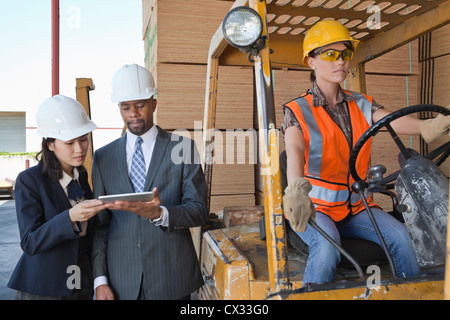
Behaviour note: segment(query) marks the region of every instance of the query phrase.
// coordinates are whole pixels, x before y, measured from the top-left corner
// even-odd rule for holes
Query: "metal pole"
[[[59,0],[52,0],[52,96],[59,94]]]
[[[357,193],[360,195],[361,200],[362,200],[367,212],[376,232],[381,244],[381,246],[388,260],[393,278],[398,278],[397,273],[396,273],[394,264],[393,259],[390,252],[387,247],[386,243],[382,235],[378,225],[372,212],[366,201],[363,190],[361,190]]]
[[[309,222],[310,226],[317,230],[325,239],[326,239],[343,255],[351,262],[357,271],[361,281],[365,281],[364,273],[361,268],[358,262],[348,253],[332,238],[321,228],[319,227],[315,221],[311,219]]]
[[[274,292],[279,292],[290,288],[285,226],[284,221],[282,205],[282,192],[279,159],[278,138],[275,117],[274,99],[271,69],[270,54],[270,50],[267,39],[265,47],[261,49],[255,59],[254,67],[257,96],[261,169],[261,173],[263,180],[264,201],[268,259],[270,289],[272,294]],[[266,19],[266,3],[264,0],[252,1],[252,6],[259,14],[264,24],[263,35],[268,37]]]

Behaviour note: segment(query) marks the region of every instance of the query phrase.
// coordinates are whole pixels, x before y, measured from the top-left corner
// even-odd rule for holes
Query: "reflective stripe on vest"
[[[352,192],[351,195],[349,189],[346,185],[341,187],[334,190],[316,185],[314,185],[311,178],[309,178],[312,184],[312,188],[309,194],[310,198],[318,199],[314,202],[331,207],[334,206],[338,206],[345,205],[349,200],[349,194],[350,196],[350,202],[354,207],[360,200],[361,202],[359,195]],[[368,195],[369,196],[366,188],[364,193],[367,199]],[[333,201],[327,201],[324,199],[333,199]]]
[[[323,107],[312,107],[312,95],[306,94],[301,97],[288,103],[284,107],[290,109],[295,115],[302,129],[305,142],[305,164],[304,171],[305,177],[312,183],[312,189],[309,194],[317,210],[329,215],[333,220],[338,221],[342,220],[350,213],[355,214],[365,208],[358,195],[351,192],[350,187],[353,182],[348,169],[348,162],[351,149],[357,140],[351,142],[351,148],[345,136],[339,127],[331,118]],[[360,137],[372,124],[371,110],[372,106],[372,98],[362,94],[344,91],[355,99],[347,102],[351,123],[352,137]],[[365,177],[369,167],[370,157],[371,141],[368,141],[359,154],[357,161],[357,170],[360,177]],[[365,193],[369,205],[374,205],[370,197]]]

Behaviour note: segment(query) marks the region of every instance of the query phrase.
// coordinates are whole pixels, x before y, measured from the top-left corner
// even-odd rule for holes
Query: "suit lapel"
[[[50,180],[50,179],[46,177],[42,177],[47,194],[52,195],[52,199],[54,199],[54,205],[56,209],[56,212],[61,212],[65,210],[69,209],[72,207],[59,182],[59,181]]]
[[[145,185],[144,190],[149,190],[153,183],[159,168],[162,161],[166,155],[167,147],[170,141],[169,135],[163,130],[158,126],[158,134],[156,139],[152,157],[148,171]]]
[[[135,192],[131,181],[129,177],[126,155],[126,134],[124,134],[118,141],[115,151],[115,155],[114,158],[117,159],[117,168],[116,166],[117,174],[118,184],[125,186],[126,185],[128,186],[129,192]]]

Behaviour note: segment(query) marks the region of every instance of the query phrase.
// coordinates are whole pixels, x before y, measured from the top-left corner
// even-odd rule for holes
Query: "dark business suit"
[[[94,278],[106,275],[116,299],[137,299],[141,289],[146,299],[176,299],[186,296],[198,289],[203,283],[198,261],[189,228],[204,224],[208,216],[206,205],[206,187],[204,175],[201,166],[190,158],[196,151],[192,140],[185,139],[183,144],[178,140],[179,136],[173,135],[159,128],[152,157],[148,171],[144,191],[149,191],[157,186],[162,205],[169,210],[169,224],[168,228],[155,226],[152,222],[133,213],[118,211],[102,211],[97,216],[98,225],[94,236],[93,251],[93,262]],[[120,138],[95,152],[93,166],[93,187],[95,197],[106,194],[134,193],[127,168],[126,155],[126,135]],[[172,160],[172,151],[178,160],[179,155],[184,153],[185,161],[176,165]]]
[[[68,278],[73,275],[73,271],[67,271],[69,266],[78,265],[78,257],[80,237],[73,229],[68,210],[72,207],[59,182],[51,180],[41,173],[42,167],[40,163],[20,173],[16,179],[15,190],[15,199],[17,216],[23,253],[8,283],[8,287],[34,295],[59,297],[70,295],[73,290],[68,288],[67,283]],[[83,168],[80,172],[79,180],[80,184],[85,191],[85,199],[92,199],[92,193],[88,183],[86,170]],[[92,291],[92,274],[90,268],[81,270],[81,274],[88,277],[91,282],[90,287]],[[88,235],[93,227],[91,221],[88,222]]]

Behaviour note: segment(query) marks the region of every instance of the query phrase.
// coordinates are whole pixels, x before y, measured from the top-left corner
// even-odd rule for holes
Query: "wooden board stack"
[[[172,0],[143,0],[143,35],[145,46],[145,65],[154,75],[158,92],[158,103],[155,122],[164,129],[177,132],[181,129],[185,129],[184,134],[195,140],[198,148],[201,152],[202,134],[195,134],[194,129],[202,129],[204,106],[207,56],[212,36],[231,7],[234,2],[215,0],[198,0],[194,1]],[[255,164],[250,161],[248,154],[253,153],[253,141],[241,142],[239,137],[253,133],[253,72],[251,68],[231,67],[222,66],[219,70],[220,83],[218,89],[216,123],[217,130],[215,149],[217,159],[213,168],[211,212],[217,212],[227,206],[255,205],[254,168]],[[247,145],[245,162],[241,163],[234,159],[226,158],[226,153],[242,151],[242,144]],[[227,144],[227,138],[236,135],[234,146]],[[225,155],[223,159],[219,159],[221,154]]]

